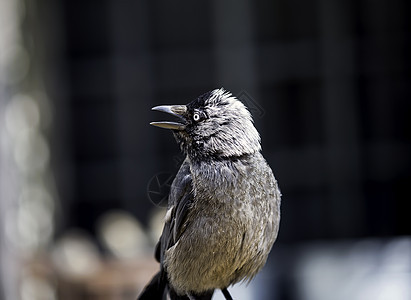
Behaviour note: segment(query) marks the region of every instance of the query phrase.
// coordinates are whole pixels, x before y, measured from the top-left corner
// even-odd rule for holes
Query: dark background
[[[131,212],[145,223],[153,205],[147,197],[147,185],[158,172],[176,172],[175,159],[179,152],[170,132],[151,127],[147,123],[162,117],[149,111],[153,105],[187,103],[204,92],[219,87],[230,90],[234,95],[245,95],[262,138],[263,152],[278,180],[283,193],[282,218],[279,243],[299,242],[316,239],[326,239],[397,236],[411,233],[407,206],[410,182],[410,120],[411,80],[410,1],[283,1],[136,1],[65,1],[51,4],[39,3],[38,9],[47,46],[47,88],[55,102],[56,126],[53,139],[54,165],[62,206],[59,231],[74,225],[94,232],[96,219],[108,209],[121,208]]]

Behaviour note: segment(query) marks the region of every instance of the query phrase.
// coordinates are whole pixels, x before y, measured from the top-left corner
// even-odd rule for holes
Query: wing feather
[[[168,209],[172,209],[171,214],[171,218],[165,223],[161,237],[156,247],[155,254],[156,259],[161,263],[161,267],[163,268],[164,253],[171,247],[176,244],[183,233],[187,225],[187,215],[193,201],[192,186],[192,179],[189,164],[186,158],[181,166],[172,184],[168,201]]]

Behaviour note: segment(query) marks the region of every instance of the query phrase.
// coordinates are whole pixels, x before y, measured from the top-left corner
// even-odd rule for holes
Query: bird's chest
[[[192,217],[189,222],[184,233],[176,244],[167,251],[167,267],[172,278],[173,285],[183,286],[194,279],[193,285],[203,291],[220,287],[224,287],[229,285],[233,279],[233,275],[236,269],[236,258],[241,248],[241,241],[242,237],[239,233],[244,231],[243,227],[229,210],[224,209],[221,205],[219,208],[215,207],[219,212],[213,210],[208,212],[201,204],[191,210],[189,218]],[[178,273],[180,276],[173,276]]]

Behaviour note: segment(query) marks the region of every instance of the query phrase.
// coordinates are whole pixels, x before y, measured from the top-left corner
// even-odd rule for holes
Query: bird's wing
[[[185,160],[179,170],[172,184],[168,201],[168,207],[169,211],[167,213],[166,220],[161,237],[156,247],[156,251],[155,255],[157,260],[162,264],[165,251],[174,245],[178,240],[186,227],[186,218],[192,202],[193,201],[192,188],[192,179],[189,164],[187,160]]]
[[[186,217],[193,199],[192,194],[192,182],[190,169],[188,161],[185,160],[179,170],[171,186],[168,202],[168,211],[166,215],[166,220],[163,231],[155,250],[155,257],[158,262],[160,262],[160,271],[145,288],[137,300],[154,299],[164,299],[163,295],[165,291],[169,291],[170,295],[175,295],[175,297],[171,297],[171,299],[188,300],[188,297],[184,296],[177,296],[172,288],[168,284],[167,272],[164,266],[164,253],[177,242],[186,227]]]

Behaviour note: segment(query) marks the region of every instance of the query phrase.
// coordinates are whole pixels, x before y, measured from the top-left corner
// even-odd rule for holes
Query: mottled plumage
[[[225,289],[229,286],[243,280],[251,280],[265,264],[268,255],[277,236],[280,217],[280,193],[276,181],[270,168],[261,153],[260,137],[253,124],[251,116],[243,104],[230,94],[221,88],[204,94],[187,105],[169,106],[160,106],[152,109],[166,112],[178,117],[180,122],[152,122],[155,126],[172,129],[177,141],[186,157],[171,186],[165,223],[162,235],[156,249],[156,257],[160,264],[160,271],[140,295],[139,299],[163,299],[165,291],[169,291],[171,299],[210,299],[215,289]]]

